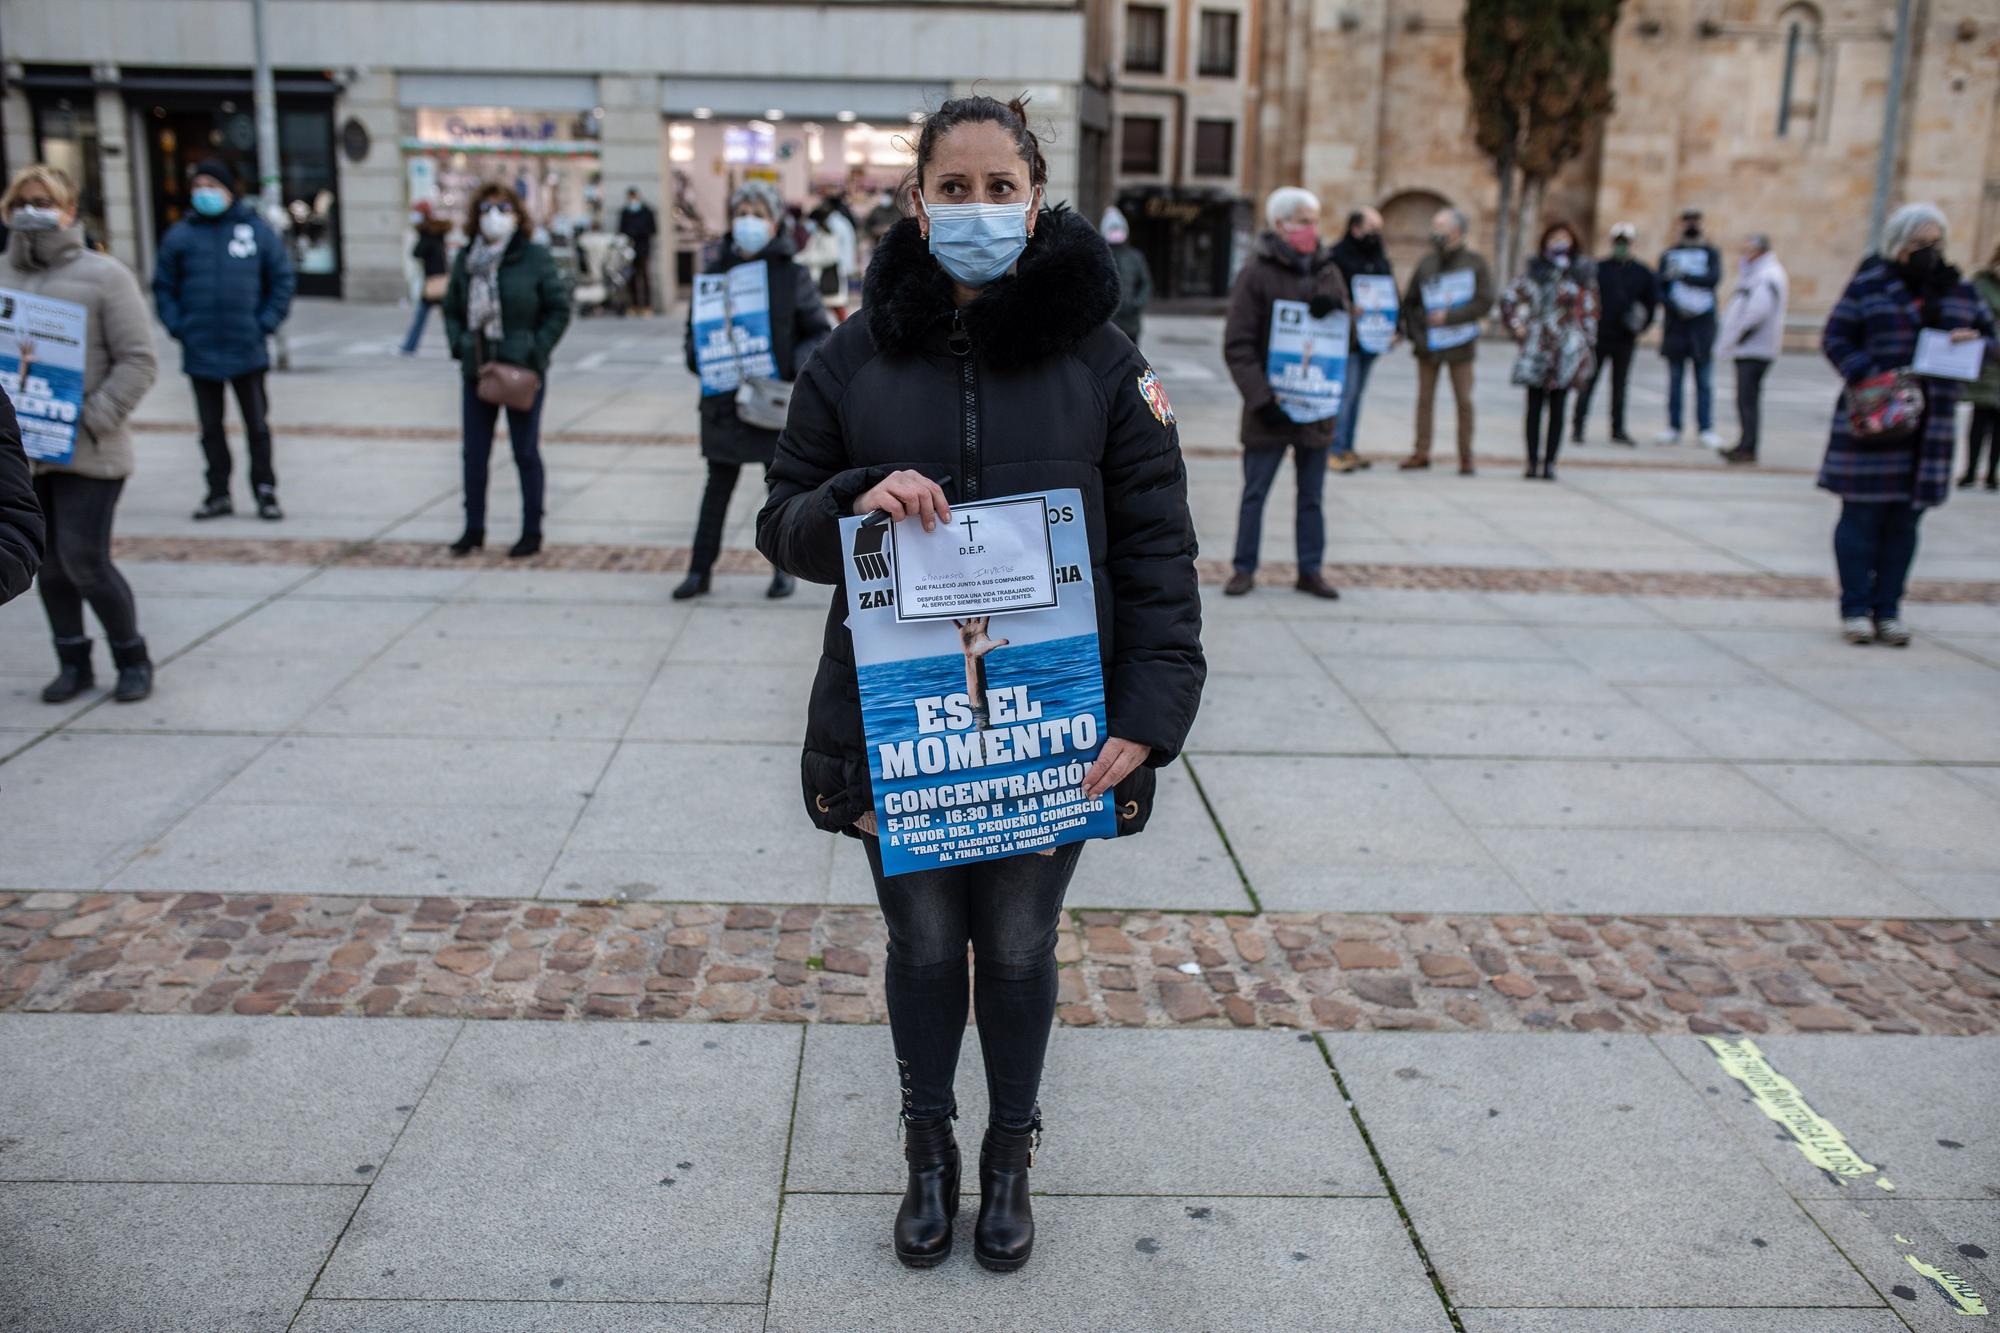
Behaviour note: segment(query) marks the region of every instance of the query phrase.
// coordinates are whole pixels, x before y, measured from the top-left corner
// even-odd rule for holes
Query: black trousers
[[[1972,410],[1968,446],[1969,451],[1963,477],[1969,482],[1977,473],[1983,445],[1987,456],[1986,481],[1990,487],[2000,476],[2000,408],[1976,406]]]
[[[1759,445],[1761,418],[1761,387],[1772,361],[1760,358],[1738,358],[1734,361],[1736,377],[1736,398],[1740,427],[1740,447],[1746,454],[1755,454]]]
[[[124,482],[45,471],[34,479],[34,490],[47,524],[47,557],[39,573],[39,590],[54,638],[74,640],[86,637],[83,608],[87,602],[101,623],[108,642],[118,646],[139,639],[133,591],[109,558],[114,513]]]
[[[1532,475],[1543,466],[1553,469],[1560,447],[1564,422],[1564,408],[1568,390],[1546,390],[1532,387],[1527,390],[1525,422],[1525,438],[1528,469]],[[1546,431],[1546,458],[1544,463],[1542,441],[1544,410],[1547,414]]]
[[[707,459],[707,478],[701,498],[697,524],[690,560],[690,572],[699,574],[712,569],[722,549],[729,505],[743,465],[714,459]]]
[[[1598,343],[1590,377],[1580,388],[1575,409],[1574,428],[1578,436],[1583,433],[1597,381],[1609,362],[1611,372],[1611,434],[1614,439],[1626,438],[1626,413],[1627,391],[1635,347],[1632,341]]]
[[[232,465],[225,432],[225,389],[233,388],[244,421],[253,489],[260,494],[274,492],[276,486],[271,435],[268,427],[265,371],[258,370],[226,380],[190,376],[201,429],[201,442],[206,459],[208,492],[211,497],[228,496]]]
[[[652,308],[652,290],[650,272],[650,257],[644,250],[635,255],[628,281],[631,308]]]

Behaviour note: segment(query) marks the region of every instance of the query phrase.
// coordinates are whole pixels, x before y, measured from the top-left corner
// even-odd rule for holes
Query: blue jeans
[[[1376,356],[1356,349],[1350,353],[1347,363],[1346,376],[1339,419],[1331,452],[1337,456],[1353,453],[1355,433],[1364,393]]]
[[[1668,424],[1676,433],[1683,428],[1683,367],[1692,362],[1696,391],[1696,412],[1698,429],[1705,433],[1714,429],[1713,400],[1713,360],[1670,356],[1668,364],[1670,378],[1668,398]]]
[[[1296,455],[1297,487],[1296,539],[1298,572],[1302,575],[1320,572],[1324,543],[1322,496],[1327,469],[1327,449],[1293,445],[1288,447],[1244,449],[1244,482],[1233,568],[1244,573],[1253,573],[1258,565],[1264,505],[1288,451]]]
[[[1906,501],[1845,501],[1834,532],[1834,550],[1841,589],[1841,617],[1871,617],[1882,620],[1897,618],[1908,575],[1917,547],[1918,526],[1922,511]]]
[[[413,354],[421,340],[431,308],[430,303],[420,300],[416,304],[414,319],[401,346],[401,351],[406,355]]]
[[[485,528],[489,457],[501,407],[478,399],[475,381],[463,383],[462,412],[462,454],[466,529],[480,531]],[[539,423],[546,391],[546,376],[532,406],[526,411],[506,408],[510,444],[520,480],[523,508],[522,535],[541,533],[545,474],[539,452]]]

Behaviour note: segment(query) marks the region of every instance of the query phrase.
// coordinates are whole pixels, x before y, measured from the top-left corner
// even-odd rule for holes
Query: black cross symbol
[[[963,519],[963,524],[967,529],[969,543],[973,538],[973,530],[976,520],[969,514]]]

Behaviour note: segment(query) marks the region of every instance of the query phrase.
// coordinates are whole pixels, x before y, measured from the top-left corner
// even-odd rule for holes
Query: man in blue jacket
[[[190,179],[191,214],[172,225],[161,243],[151,286],[159,315],[170,334],[183,345],[183,370],[192,381],[207,464],[207,497],[192,517],[201,521],[233,513],[229,490],[232,462],[224,432],[225,390],[233,386],[248,437],[251,479],[260,518],[280,520],[264,378],[269,364],[267,340],[287,316],[296,281],[279,236],[257,214],[251,201],[233,196],[234,177],[225,164],[211,159],[196,163]]]

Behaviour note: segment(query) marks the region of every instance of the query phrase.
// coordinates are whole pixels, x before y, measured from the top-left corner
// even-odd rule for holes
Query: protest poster
[[[14,406],[26,455],[33,460],[66,465],[73,460],[84,397],[88,312],[83,305],[0,287],[0,383]]]
[[[1704,246],[1690,246],[1671,249],[1666,254],[1663,266],[1669,279],[1668,297],[1678,314],[1691,318],[1710,313],[1716,305],[1714,288],[1679,280],[1685,278],[1706,278],[1710,276],[1710,254]]]
[[[1371,355],[1379,355],[1387,351],[1393,342],[1398,311],[1398,295],[1394,278],[1379,274],[1355,274],[1350,285],[1356,313],[1356,338],[1360,350]]]
[[[951,522],[926,533],[920,525],[892,524],[891,533],[896,615],[899,621],[956,618],[1049,608],[1057,605],[1053,539],[1040,494],[954,506]]]
[[[1344,310],[1314,319],[1306,303],[1292,300],[1273,301],[1266,374],[1279,406],[1292,421],[1302,423],[1318,422],[1338,415],[1341,402],[1349,340],[1350,319]]]
[[[1426,314],[1445,311],[1473,300],[1476,293],[1475,273],[1469,268],[1442,272],[1423,285],[1421,294]],[[1478,335],[1477,320],[1458,324],[1447,324],[1429,327],[1427,331],[1427,349],[1434,352],[1446,350],[1475,341]]]
[[[1106,713],[1089,545],[1080,491],[1062,490],[953,506],[952,518],[998,522],[992,511],[1005,509],[1014,522],[1029,503],[1043,516],[1056,596],[1053,606],[988,615],[899,621],[894,561],[911,550],[908,540],[858,516],[840,520],[852,639],[883,869],[893,875],[1047,850],[1073,841],[1117,836],[1111,794],[1087,800],[1080,788],[1105,739]],[[962,556],[958,588],[978,588],[984,554]],[[948,563],[935,551],[925,567],[934,584],[944,584]]]
[[[775,378],[777,371],[772,349],[767,266],[762,261],[739,264],[725,273],[700,275],[696,280],[692,313],[692,331],[702,397],[733,393],[745,376]]]

